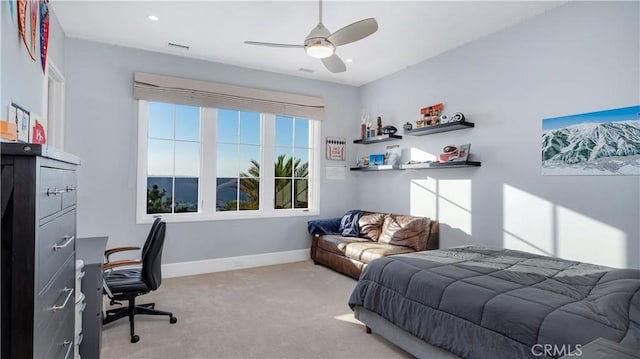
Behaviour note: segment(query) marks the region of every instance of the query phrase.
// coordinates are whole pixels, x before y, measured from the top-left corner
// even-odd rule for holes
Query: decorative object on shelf
[[[470,148],[470,144],[465,144],[457,146],[453,145],[448,145],[443,148],[443,153],[438,156],[441,162],[463,161],[467,161]]]
[[[444,162],[453,161],[457,160],[458,156],[458,149],[456,146],[452,145],[448,145],[443,148],[443,153],[439,155],[439,157],[440,161]]]
[[[17,142],[17,127],[15,122],[5,121],[0,121],[0,142]]]
[[[341,137],[326,137],[326,160],[345,161],[345,155],[346,139]]]
[[[369,158],[368,156],[365,156],[357,158],[356,162],[356,166],[359,167],[365,167],[369,166]]]
[[[360,138],[363,139],[367,138],[367,133],[369,117],[369,114],[364,111],[364,108],[361,112],[361,134]]]
[[[386,146],[386,151],[384,159],[384,164],[386,165],[399,166],[401,163],[401,154],[402,156],[401,147],[398,145],[388,145],[390,146]]]
[[[377,127],[376,136],[382,135],[383,134],[382,129],[382,120],[380,116],[378,116],[377,121]]]
[[[393,126],[389,125],[386,126],[382,127],[380,136],[381,135],[386,134],[390,134],[392,135],[396,133],[397,132],[397,128]]]
[[[464,116],[461,112],[458,112],[454,114],[451,119],[450,122],[456,122],[465,121],[465,117]]]
[[[373,166],[382,165],[384,164],[385,156],[384,154],[373,154],[369,155],[369,166]]]
[[[23,108],[19,106],[12,102],[9,107],[9,116],[8,121],[16,123],[17,133],[17,138],[18,142],[29,142],[30,113]]]
[[[640,105],[546,119],[542,120],[541,161],[542,175],[617,175],[636,176],[640,175],[640,164],[637,160],[640,156]]]
[[[450,119],[445,115],[441,115],[440,118],[440,123],[443,124],[450,122]]]
[[[470,149],[470,144],[463,144],[459,146],[458,153],[458,161],[467,161]]]
[[[440,118],[441,112],[444,107],[442,103],[439,103],[434,105],[422,108],[419,112],[423,115],[423,119],[417,121],[416,124],[418,128],[426,126],[432,126],[436,125],[440,123]]]
[[[410,122],[406,122],[403,126],[403,129],[406,130],[410,130],[414,127],[413,126]]]
[[[46,144],[47,142],[46,135],[46,131],[47,127],[46,120],[43,120],[41,116],[31,113],[30,116],[30,122],[28,138],[30,143],[37,144]]]

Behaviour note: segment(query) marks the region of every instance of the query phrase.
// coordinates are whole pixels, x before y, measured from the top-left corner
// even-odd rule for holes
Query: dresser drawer
[[[69,257],[75,251],[75,245],[76,211],[73,209],[59,217],[39,227],[38,250],[38,255],[37,259],[38,267],[38,293],[44,288],[58,269]],[[75,277],[72,273],[70,277]]]
[[[34,358],[59,359],[74,359],[74,343],[75,337],[74,328],[75,322],[74,318],[75,312],[72,308],[71,310],[65,312],[60,322],[52,323],[55,330],[47,334],[36,336],[34,343]],[[75,308],[75,304],[69,307]]]
[[[76,199],[77,179],[75,171],[42,166],[40,170],[39,208],[40,218],[44,218],[76,203]]]
[[[75,306],[75,256],[70,256],[55,275],[51,282],[37,297],[35,308],[34,318],[36,323],[37,332],[43,334],[42,331],[46,331],[53,327],[56,328],[58,324],[64,316],[67,310],[74,310]],[[44,336],[51,337],[50,333]]]

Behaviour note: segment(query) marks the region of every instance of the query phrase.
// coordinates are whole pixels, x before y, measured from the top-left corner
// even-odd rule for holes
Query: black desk
[[[103,272],[104,253],[108,239],[108,237],[98,237],[76,238],[76,258],[84,260],[84,270],[85,274],[81,281],[82,290],[85,295],[85,300],[86,306],[82,316],[82,333],[83,337],[80,347],[80,356],[83,358],[94,358],[98,359],[100,357],[102,332]]]

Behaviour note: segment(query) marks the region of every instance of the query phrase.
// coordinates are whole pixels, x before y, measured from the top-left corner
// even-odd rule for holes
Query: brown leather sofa
[[[357,279],[368,263],[375,259],[390,255],[400,254],[426,250],[439,249],[439,226],[437,221],[425,217],[421,217],[373,212],[364,212],[358,219],[359,237],[346,237],[339,234],[316,234],[312,236],[311,253],[311,259],[317,264],[322,264]]]

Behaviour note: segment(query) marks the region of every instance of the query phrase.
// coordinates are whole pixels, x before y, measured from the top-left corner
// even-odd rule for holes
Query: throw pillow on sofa
[[[378,240],[379,242],[408,247],[412,248],[417,251],[421,251],[425,250],[426,244],[426,238],[429,234],[430,223],[430,219],[425,217],[420,217],[397,215],[390,214],[385,217],[381,233]]]
[[[385,214],[381,213],[377,213],[363,212],[359,220],[359,227],[360,237],[367,238],[377,242],[382,231],[382,227],[384,222]]]

